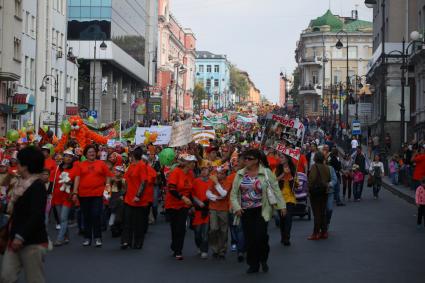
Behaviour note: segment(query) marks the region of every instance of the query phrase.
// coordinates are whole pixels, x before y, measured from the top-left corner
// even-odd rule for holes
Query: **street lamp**
[[[182,64],[178,63],[175,64],[176,70],[176,80],[175,97],[175,111],[177,116],[178,112],[178,90],[179,84],[178,86],[179,80],[179,74],[181,73],[183,74],[186,70]]]
[[[55,99],[55,134],[57,137],[58,127],[58,84],[58,75],[54,76],[49,74],[47,74],[43,77],[42,81],[42,85],[40,86],[40,90],[41,92],[45,92],[46,90],[46,84],[49,80],[51,78],[54,82]]]
[[[365,0],[364,2],[367,8],[373,8],[374,6],[375,4],[376,6],[377,2],[376,0]]]
[[[95,38],[94,51],[93,70],[93,77],[92,96],[93,94],[92,101],[92,110],[95,110],[95,99],[96,81],[96,57],[97,41],[97,37]],[[99,47],[102,51],[106,50],[107,46],[103,39]]]
[[[148,78],[147,76],[148,84],[148,88],[146,100],[146,119],[149,123],[150,119],[149,106],[149,102],[151,93],[151,88],[150,90],[151,85],[150,80],[150,76],[151,72],[150,67],[150,62],[155,63],[157,62],[156,55],[156,50],[148,52]],[[152,53],[155,54],[155,55],[151,61],[150,57],[151,58],[150,56]]]
[[[335,46],[336,46],[337,49],[341,49],[345,46],[344,45],[341,40],[344,35],[346,38],[346,130],[348,130],[349,119],[348,110],[348,99],[350,82],[349,73],[349,36],[347,32],[343,30],[340,30],[337,34],[336,36],[338,40]]]

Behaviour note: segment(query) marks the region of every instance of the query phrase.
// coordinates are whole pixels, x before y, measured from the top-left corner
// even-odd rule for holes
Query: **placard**
[[[215,130],[209,130],[202,128],[192,128],[192,133],[193,141],[196,143],[204,145],[208,145],[210,139],[215,139],[216,137],[216,135]]]
[[[172,126],[172,131],[170,140],[169,145],[169,147],[176,147],[183,146],[189,144],[192,140],[192,121],[191,119],[187,119],[187,120],[179,122],[175,122]]]
[[[159,134],[158,135],[157,139],[154,145],[165,145],[169,143],[171,138],[171,134],[172,128],[171,126],[153,126],[149,127],[138,127],[136,131],[135,141],[136,145],[144,143],[145,137],[145,132],[147,131],[151,133],[149,134],[155,133]]]

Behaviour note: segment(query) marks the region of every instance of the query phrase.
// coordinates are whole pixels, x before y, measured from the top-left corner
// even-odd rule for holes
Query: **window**
[[[21,84],[25,87],[29,86],[28,85],[28,63],[29,59],[28,61],[28,56],[25,56],[24,63],[24,70]]]
[[[204,72],[204,65],[199,65],[199,72],[202,73]]]
[[[56,45],[59,49],[60,46],[59,41],[60,40],[59,35],[60,34],[59,31],[56,31]]]
[[[357,50],[357,46],[350,46],[348,52],[349,58],[352,59],[357,59],[358,55],[357,52],[358,54]]]
[[[55,46],[56,46],[56,39],[57,41],[56,37],[56,33],[54,28],[52,28],[52,45]]]
[[[318,73],[317,71],[313,71],[312,74],[312,81],[313,85],[318,84]]]
[[[318,100],[314,98],[313,97],[312,104],[312,111],[314,112],[318,112]]]
[[[35,35],[36,25],[36,21],[35,16],[31,16],[31,22],[30,35],[34,37]]]
[[[206,87],[209,88],[211,87],[211,79],[207,79],[206,82]]]
[[[343,56],[342,49],[338,49],[335,47],[333,47],[333,58],[335,59],[339,59],[343,58]]]
[[[22,19],[22,5],[21,0],[15,0],[15,17],[20,18],[18,19]]]
[[[30,88],[33,89],[35,88],[35,78],[34,61],[35,61],[34,59],[30,59]]]
[[[348,73],[348,75],[350,79],[350,82],[354,87],[356,79],[355,76],[355,72],[352,70],[351,69]]]
[[[62,32],[60,35],[60,41],[58,45],[61,50],[62,50],[64,45],[63,46],[64,42],[64,35]]]
[[[13,59],[19,62],[21,62],[21,40],[15,37],[14,40],[14,55]]]
[[[211,65],[207,65],[207,73],[211,73]]]
[[[220,80],[216,79],[214,81],[214,87],[218,87],[219,85],[219,81]]]
[[[29,32],[30,18],[30,13],[28,12],[26,12],[25,23],[25,34],[27,34],[28,36]]]
[[[335,71],[334,76],[334,83],[336,84],[340,82],[341,82],[341,71]]]
[[[215,73],[219,73],[219,65],[215,65],[214,67],[214,71]]]

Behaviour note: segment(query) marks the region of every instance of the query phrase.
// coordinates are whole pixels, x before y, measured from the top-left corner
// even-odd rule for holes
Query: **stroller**
[[[294,192],[297,202],[297,203],[294,209],[293,216],[298,216],[303,219],[306,215],[308,220],[311,220],[311,209],[309,204],[308,195],[307,175],[303,173],[299,172],[297,174],[299,185],[297,188],[294,188]]]

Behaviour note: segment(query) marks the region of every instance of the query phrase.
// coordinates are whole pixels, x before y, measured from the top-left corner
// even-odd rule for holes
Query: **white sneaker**
[[[56,225],[56,230],[60,230],[61,229],[61,225],[59,224]]]
[[[232,252],[236,252],[237,250],[237,246],[238,245],[235,244],[231,245],[231,250]]]
[[[95,239],[95,246],[98,247],[102,247],[102,240],[100,239]]]
[[[203,252],[202,254],[201,252],[201,259],[208,259],[208,253]]]

